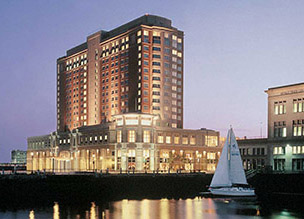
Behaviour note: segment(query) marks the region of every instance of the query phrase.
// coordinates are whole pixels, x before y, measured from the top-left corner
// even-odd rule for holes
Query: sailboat
[[[248,196],[255,196],[255,192],[254,189],[249,187],[245,174],[243,167],[241,158],[240,153],[236,139],[231,127],[228,132],[227,138],[223,148],[222,153],[220,158],[215,172],[210,185],[209,190],[212,195],[221,196],[237,196],[241,197]]]

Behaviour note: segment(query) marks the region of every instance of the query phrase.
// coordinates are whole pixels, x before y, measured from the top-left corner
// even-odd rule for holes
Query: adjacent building
[[[289,85],[269,88],[269,89],[265,91],[268,95],[268,138],[264,139],[250,139],[237,141],[239,142],[241,152],[243,156],[244,165],[249,158],[251,158],[251,163],[259,161],[257,159],[265,159],[264,166],[260,161],[260,165],[251,165],[252,168],[269,166],[276,171],[304,171],[304,83],[298,83]],[[246,148],[253,153],[253,149],[257,153],[257,148],[264,148],[264,158],[262,154],[253,154],[250,155],[246,154]]]
[[[183,32],[172,26],[171,21],[165,18],[151,15],[145,15],[110,31],[99,31],[87,37],[86,42],[67,51],[66,56],[57,59],[57,131],[47,135],[28,138],[27,165],[28,172],[35,171],[61,172],[82,171],[121,171],[134,170],[138,172],[149,171],[189,170],[214,171],[220,155],[219,138],[219,132],[213,130],[203,129],[197,130],[183,129],[183,36]]]
[[[12,151],[11,152],[11,163],[16,164],[24,164],[26,163],[27,155],[26,157],[27,153],[26,151],[18,150],[14,150]]]

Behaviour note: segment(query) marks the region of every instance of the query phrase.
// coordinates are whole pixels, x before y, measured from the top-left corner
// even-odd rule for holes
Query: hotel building
[[[121,171],[134,170],[140,172],[146,171],[191,170],[214,171],[220,155],[219,138],[219,132],[206,129],[192,130],[183,128],[183,32],[172,26],[170,20],[158,16],[146,15],[110,31],[99,31],[87,37],[86,42],[67,51],[66,56],[57,59],[57,131],[46,136],[28,137],[27,172],[35,171],[60,172],[109,170],[110,171]]]
[[[270,88],[265,91],[268,95],[268,138],[260,139],[252,139],[240,140],[238,141],[243,159],[245,168],[249,169],[267,166],[276,171],[304,171],[304,83],[298,83],[289,85]]]

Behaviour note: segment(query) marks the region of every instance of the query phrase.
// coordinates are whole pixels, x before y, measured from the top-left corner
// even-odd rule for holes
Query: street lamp
[[[34,153],[32,152],[31,153],[32,166],[32,173],[34,169],[33,164],[34,163],[33,160]]]

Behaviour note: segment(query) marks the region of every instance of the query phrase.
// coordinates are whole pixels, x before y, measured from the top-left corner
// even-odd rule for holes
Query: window
[[[304,154],[304,146],[293,146],[292,149],[292,153],[295,154]]]
[[[152,72],[155,73],[161,73],[159,69],[153,69]]]
[[[179,136],[174,136],[174,144],[179,144]]]
[[[134,143],[135,141],[135,130],[129,130],[128,133],[128,142]]]
[[[216,136],[205,136],[205,145],[211,147],[219,146],[218,145],[218,137]]]
[[[274,159],[274,170],[279,170],[280,171],[285,170],[285,159]]]
[[[285,147],[284,147],[278,146],[280,147],[274,147],[273,150],[273,154],[276,155],[285,154]]]
[[[143,142],[146,143],[150,143],[150,131],[146,130],[144,130],[143,137]]]
[[[168,38],[164,38],[164,43],[166,46],[170,46],[170,39]]]
[[[153,54],[152,57],[155,58],[161,58],[161,56],[156,54]]]
[[[286,101],[278,101],[280,102],[275,102],[274,105],[274,111],[275,115],[287,114],[286,113]]]
[[[122,132],[123,131],[119,130],[117,132],[117,143],[121,143],[122,141]]]
[[[285,121],[280,121],[278,122],[274,122],[274,137],[286,137],[287,135],[287,130]]]
[[[160,143],[164,143],[164,137],[162,135],[158,135],[157,142]]]
[[[182,139],[182,144],[187,145],[188,143],[188,136],[183,136]]]
[[[155,66],[160,66],[161,65],[160,62],[152,62],[152,65]]]
[[[167,144],[171,144],[171,136],[166,136],[166,142]]]
[[[153,36],[153,43],[156,44],[160,44],[161,42],[161,40],[159,36]]]
[[[152,47],[152,50],[155,51],[161,51],[161,48],[159,47]]]
[[[293,112],[295,113],[300,112],[304,112],[304,99],[294,99],[293,102]]]
[[[213,152],[208,152],[207,155],[207,159],[215,159],[215,153]]]
[[[195,136],[192,135],[190,138],[190,145],[195,145],[196,144],[196,140]]]

